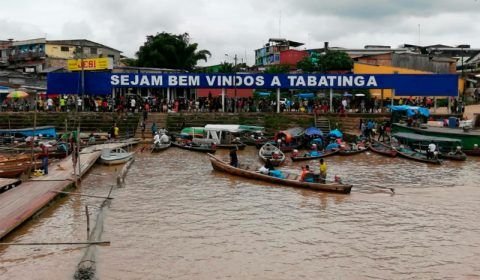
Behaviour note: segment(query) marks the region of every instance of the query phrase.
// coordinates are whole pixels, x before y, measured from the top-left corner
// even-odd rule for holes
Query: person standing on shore
[[[153,122],[151,127],[152,137],[154,136],[157,131],[157,126],[155,122]]]
[[[40,155],[40,156],[42,159],[42,167],[44,174],[44,175],[48,175],[48,149],[44,143],[41,143],[40,146],[42,151]]]

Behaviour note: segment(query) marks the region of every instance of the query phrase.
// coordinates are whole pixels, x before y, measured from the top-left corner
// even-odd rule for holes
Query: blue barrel
[[[449,117],[448,122],[449,129],[450,128],[456,128],[457,120],[457,118],[455,117]]]

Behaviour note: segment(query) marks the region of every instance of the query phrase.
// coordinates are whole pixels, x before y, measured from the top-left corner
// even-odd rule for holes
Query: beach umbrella
[[[23,91],[13,91],[9,93],[6,97],[10,99],[14,99],[15,98],[19,99],[20,98],[24,98],[28,96],[28,93],[27,93]]]

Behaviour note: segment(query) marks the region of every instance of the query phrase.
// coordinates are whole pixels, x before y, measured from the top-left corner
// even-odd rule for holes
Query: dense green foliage
[[[136,54],[138,58],[136,66],[145,67],[150,67],[176,69],[188,70],[191,71],[196,66],[198,61],[201,60],[207,61],[207,58],[211,56],[210,52],[207,50],[197,50],[199,44],[195,43],[190,43],[190,37],[188,33],[177,35],[164,32],[147,36],[147,40]]]
[[[316,72],[324,73],[328,71],[343,70],[351,70],[353,66],[353,60],[349,57],[347,53],[342,51],[329,51],[323,54],[313,53],[308,57],[306,57],[297,63],[297,68],[307,73]]]

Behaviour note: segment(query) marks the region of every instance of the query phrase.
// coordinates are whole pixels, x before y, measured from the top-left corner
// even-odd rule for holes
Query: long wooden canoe
[[[397,151],[390,146],[387,145],[381,142],[374,140],[373,140],[369,147],[373,152],[386,156],[391,157],[396,157],[397,155]]]
[[[253,168],[249,166],[240,166],[240,168],[233,167],[226,162],[219,159],[211,154],[208,154],[213,168],[215,170],[250,179],[253,179],[267,182],[272,183],[276,185],[282,185],[294,187],[298,188],[302,188],[320,191],[341,193],[346,194],[350,193],[352,185],[348,184],[334,183],[314,183],[299,181],[296,175],[289,173],[285,173],[288,175],[286,179],[283,179],[259,173]]]
[[[291,157],[292,161],[301,161],[317,159],[326,157],[334,155],[338,153],[340,151],[337,149],[335,150],[330,150],[317,156],[303,156]]]
[[[426,155],[406,148],[398,148],[397,151],[399,156],[416,161],[421,162],[432,164],[440,165],[442,162],[437,158],[433,159],[429,159]]]
[[[190,144],[186,144],[182,142],[174,141],[173,142],[172,140],[171,145],[182,149],[199,152],[211,153],[215,153],[217,151],[210,145],[204,145],[192,143]]]
[[[354,150],[340,149],[338,153],[339,155],[346,156],[358,154],[364,152],[368,150],[368,148],[365,148],[363,147],[356,150]]]

